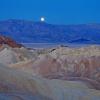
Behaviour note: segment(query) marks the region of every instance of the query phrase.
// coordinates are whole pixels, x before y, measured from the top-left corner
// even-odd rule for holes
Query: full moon
[[[43,17],[41,17],[41,21],[44,22],[45,20],[45,18]]]

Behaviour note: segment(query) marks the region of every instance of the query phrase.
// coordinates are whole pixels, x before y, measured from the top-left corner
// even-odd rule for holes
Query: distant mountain
[[[51,42],[55,43],[60,42],[64,43],[62,42],[75,43],[90,43],[99,44],[100,42],[100,24],[88,24],[72,25],[58,25],[48,24],[44,22],[35,22],[22,20],[18,20],[10,19],[12,20],[0,21],[0,35],[5,35],[11,37],[17,41],[20,42],[36,42],[36,43],[38,42],[53,43]]]
[[[90,43],[94,43],[96,42],[88,39],[80,38],[79,39],[71,40],[70,39],[70,43],[84,43],[82,44],[87,43],[89,44]]]

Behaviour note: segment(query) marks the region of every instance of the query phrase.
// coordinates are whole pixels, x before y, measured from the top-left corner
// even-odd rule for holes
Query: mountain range
[[[99,44],[100,42],[100,24],[87,24],[71,25],[59,25],[49,24],[45,22],[38,22],[22,20],[10,19],[9,20],[1,21],[0,22],[0,35],[2,35],[7,36],[12,38],[18,42],[29,43],[78,43],[95,44]]]

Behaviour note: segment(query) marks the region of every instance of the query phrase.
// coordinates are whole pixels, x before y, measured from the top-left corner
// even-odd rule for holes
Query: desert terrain
[[[19,44],[9,38],[5,37],[1,37],[0,40],[0,100],[100,100],[100,47],[95,45],[91,45],[86,47],[74,48],[67,47],[63,46],[58,46],[54,48],[42,49],[30,49]]]

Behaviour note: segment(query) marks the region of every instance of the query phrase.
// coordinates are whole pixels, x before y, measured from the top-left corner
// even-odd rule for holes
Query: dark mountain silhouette
[[[56,25],[48,24],[44,22],[36,22],[21,20],[17,20],[11,19],[13,20],[0,21],[0,34],[3,35],[8,36],[14,39],[19,42],[44,42],[49,43],[60,42],[81,43],[92,43],[99,44],[100,42],[100,24],[88,24],[72,25]]]
[[[78,39],[68,41],[71,43],[94,43],[96,42],[88,39],[80,38]]]

